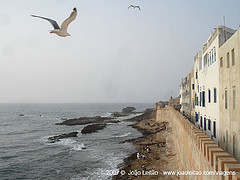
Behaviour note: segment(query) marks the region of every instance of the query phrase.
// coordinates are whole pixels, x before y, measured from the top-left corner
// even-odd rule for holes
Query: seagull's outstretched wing
[[[48,21],[53,25],[54,29],[60,29],[60,28],[56,21],[51,19],[39,16],[33,15],[30,16],[40,18],[47,20]]]
[[[67,30],[68,26],[72,21],[76,19],[77,13],[77,9],[75,8],[73,8],[73,10],[69,17],[62,23],[61,28],[63,30]]]
[[[128,9],[132,7],[134,8],[133,4],[132,6],[131,4],[128,8]]]
[[[135,6],[135,8],[139,8],[137,9],[141,10],[140,7],[141,6]]]

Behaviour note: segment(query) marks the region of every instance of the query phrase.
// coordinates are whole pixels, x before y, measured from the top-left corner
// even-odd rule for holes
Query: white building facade
[[[219,114],[219,64],[219,60],[218,56],[219,52],[219,47],[236,31],[229,28],[222,26],[218,26],[215,30],[210,36],[206,43],[205,43],[201,52],[197,53],[194,59],[195,81],[195,125],[205,132],[209,137],[211,137],[216,144],[219,144],[220,136],[219,131],[220,127]]]

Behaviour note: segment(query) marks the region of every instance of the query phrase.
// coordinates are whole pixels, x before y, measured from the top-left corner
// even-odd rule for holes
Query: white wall
[[[218,145],[219,139],[219,100],[217,95],[217,101],[218,102],[214,103],[214,88],[218,89],[217,90],[217,94],[218,94],[219,88],[219,71],[218,67],[219,59],[218,61],[219,40],[218,35],[217,37],[215,33],[215,39],[210,37],[211,38],[207,39],[212,41],[210,43],[209,40],[206,44],[208,48],[204,48],[204,51],[202,51],[202,58],[201,56],[202,64],[202,68],[198,73],[198,80],[196,80],[199,86],[199,93],[197,87],[195,91],[197,94],[199,102],[198,101],[199,105],[195,107],[195,112],[199,113],[199,119],[198,124],[200,128],[200,118],[202,115],[202,128],[205,133],[210,137],[212,137],[214,142]],[[201,106],[200,105],[200,92],[202,92],[205,91],[205,107]],[[213,137],[213,124],[214,120],[216,123],[216,138]],[[195,63],[195,73],[197,67],[199,70],[199,59]],[[208,122],[209,118],[211,121],[211,130],[208,130]],[[207,64],[204,65],[204,58],[208,53]],[[206,118],[206,132],[204,129],[204,118]],[[210,96],[211,101],[209,103],[208,91],[210,90],[211,98]],[[216,53],[215,55],[215,51],[216,49]],[[211,60],[210,58],[211,55]]]

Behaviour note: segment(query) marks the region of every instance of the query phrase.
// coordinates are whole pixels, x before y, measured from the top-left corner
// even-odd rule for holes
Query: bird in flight
[[[77,9],[75,8],[73,8],[73,10],[69,17],[65,20],[63,22],[61,25],[61,29],[58,24],[55,20],[54,20],[47,18],[39,16],[33,15],[30,16],[34,17],[41,18],[48,21],[53,25],[54,29],[55,30],[51,30],[50,33],[54,33],[62,37],[71,36],[67,31],[67,29],[69,25],[72,21],[76,19],[77,13]]]
[[[136,9],[134,8],[139,8],[137,9],[141,10],[139,6],[130,5],[128,8],[128,9],[132,7],[132,8]]]

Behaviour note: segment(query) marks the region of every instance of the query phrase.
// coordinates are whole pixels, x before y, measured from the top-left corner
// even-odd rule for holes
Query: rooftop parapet
[[[212,31],[211,34],[208,39],[206,43],[204,44],[202,49],[203,53],[205,52],[215,39],[217,37],[219,37],[219,47],[227,41],[236,31],[237,30],[234,30],[225,26],[218,26],[217,28],[213,28],[215,29],[213,33]]]

